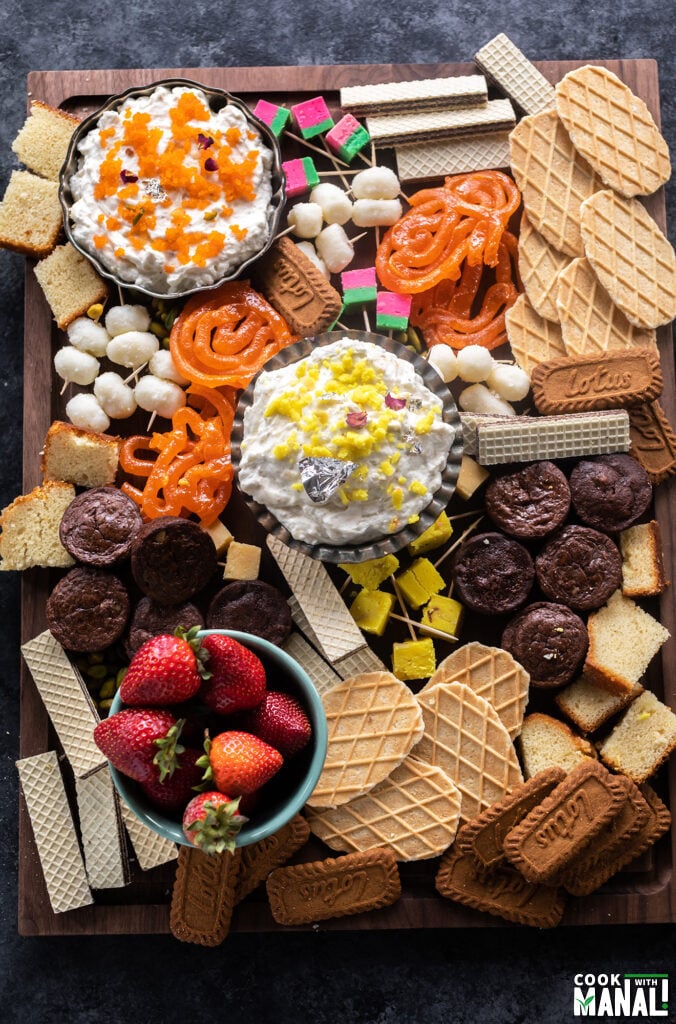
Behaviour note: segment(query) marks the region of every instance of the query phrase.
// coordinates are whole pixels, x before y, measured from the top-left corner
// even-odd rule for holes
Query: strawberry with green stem
[[[263,700],[266,690],[266,674],[263,664],[256,654],[231,637],[215,634],[208,634],[202,641],[202,650],[206,655],[209,673],[202,686],[201,697],[210,709],[218,714],[225,715],[255,707]]]
[[[219,791],[210,790],[199,794],[190,801],[185,810],[182,821],[183,833],[191,844],[208,854],[225,852],[234,850],[237,835],[248,819],[239,813],[239,798],[233,799]]]
[[[163,780],[175,771],[177,757],[186,749],[178,743],[184,720],[178,720],[171,712],[157,708],[126,708],[99,722],[94,731],[94,741],[111,764],[123,774],[139,782],[152,782],[158,779]]]
[[[209,674],[205,664],[206,658],[197,635],[200,628],[196,626],[186,631],[179,626],[174,634],[161,634],[146,641],[134,655],[120,687],[120,695],[124,704],[139,707],[172,705],[190,700],[199,690],[203,681]]]
[[[233,730],[218,734],[211,740],[208,736],[205,741],[205,754],[198,763],[205,768],[204,781],[211,783],[221,792],[237,796],[253,793],[267,783],[279,770],[284,762],[281,753],[257,737],[247,732]]]
[[[311,738],[312,730],[311,724],[304,710],[298,701],[290,695],[280,691],[268,691],[261,702],[256,708],[241,715],[238,719],[238,725],[257,736],[265,742],[279,751],[286,760],[293,757],[305,747]]]

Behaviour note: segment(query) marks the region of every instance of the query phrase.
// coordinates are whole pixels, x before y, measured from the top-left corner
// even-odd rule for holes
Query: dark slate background
[[[181,1018],[283,1024],[304,1017],[315,1024],[464,1024],[515,1024],[526,1021],[565,1023],[573,1018],[573,975],[579,971],[664,971],[675,965],[674,927],[561,929],[552,934],[513,929],[457,932],[313,933],[232,937],[216,951],[187,947],[167,937],[132,938],[22,939],[16,935],[17,790],[14,761],[18,753],[18,578],[8,575],[0,581],[0,714],[0,1018],[4,1023],[79,1024],[174,1021]],[[430,0],[425,4],[388,0],[343,0],[341,6],[300,1],[244,3],[169,0],[114,4],[96,0],[2,0],[0,7],[0,186],[3,190],[15,161],[9,147],[25,116],[25,77],[31,69],[464,61],[501,30],[533,59],[582,59],[655,57],[659,62],[663,126],[673,151],[676,140],[673,5],[665,0],[562,0],[558,4],[513,0],[484,5],[460,0]],[[0,251],[0,343],[2,347],[0,417],[0,508],[21,492],[22,314],[23,259]],[[676,188],[668,188],[671,239],[676,237]],[[676,974],[672,969],[672,1006]]]

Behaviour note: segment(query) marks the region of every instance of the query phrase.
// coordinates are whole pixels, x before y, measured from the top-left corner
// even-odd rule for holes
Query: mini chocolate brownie
[[[259,636],[277,645],[281,645],[291,632],[292,624],[291,612],[285,597],[276,587],[259,580],[252,581],[237,581],[227,584],[214,596],[207,613],[207,628],[217,628],[238,630]]]
[[[216,548],[210,536],[195,522],[177,517],[161,517],[142,525],[133,543],[131,565],[134,579],[142,591],[159,604],[174,605],[185,602],[205,586],[216,570],[217,564]]]
[[[47,601],[46,610],[47,625],[57,641],[68,650],[79,652],[95,652],[105,649],[119,639],[125,628],[129,616],[130,604],[126,588],[117,577],[106,571],[89,567],[78,567],[69,571],[54,588]]]
[[[112,486],[102,486],[85,491],[74,498],[62,518],[59,531],[60,541],[73,558],[87,565],[98,567],[108,567],[130,557],[133,540],[143,524],[141,515],[135,502],[120,490]]]
[[[487,615],[508,613],[514,611],[526,601],[534,581],[535,574],[533,561],[528,551],[518,542],[497,532],[486,532],[470,539],[461,546],[453,559],[452,574],[458,599],[473,611]]]
[[[652,487],[645,469],[631,456],[619,453],[582,459],[573,469],[570,479],[572,503],[576,513],[585,525],[606,532],[620,532],[632,525],[647,509],[652,497]]]
[[[508,623],[502,634],[501,644],[529,673],[531,686],[542,688],[558,688],[571,680],[582,666],[588,647],[588,635],[584,621],[566,606],[557,603],[537,602],[527,606]]]
[[[622,560],[619,550],[613,540],[606,535],[590,528],[576,525],[568,525],[547,542],[535,560],[536,577],[543,592],[550,600],[560,602],[580,611],[589,611],[601,607],[615,590],[622,584]]]
[[[540,461],[495,477],[488,485],[485,498],[486,511],[496,525],[510,535],[522,538],[539,538],[551,533],[562,525],[569,511],[571,498],[568,482],[562,471],[551,461]]]
[[[192,604],[187,602],[175,606],[160,605],[148,597],[143,597],[133,612],[125,645],[128,654],[131,658],[146,641],[159,634],[173,634],[176,628],[180,626],[186,629],[196,625],[203,629],[204,619],[200,611]]]

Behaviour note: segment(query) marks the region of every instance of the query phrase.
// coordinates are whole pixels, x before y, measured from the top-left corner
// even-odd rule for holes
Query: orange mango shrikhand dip
[[[204,93],[197,89],[159,87],[147,96],[129,98],[118,109],[105,112],[79,145],[80,163],[69,184],[75,201],[71,209],[72,232],[76,240],[119,278],[163,295],[214,284],[263,248],[269,234],[268,213],[271,196],[272,153],[238,107],[231,104],[213,112]]]

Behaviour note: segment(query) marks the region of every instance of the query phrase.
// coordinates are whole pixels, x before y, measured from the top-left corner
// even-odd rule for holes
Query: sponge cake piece
[[[656,771],[676,747],[676,715],[651,692],[646,690],[633,702],[600,748],[600,756],[609,767],[627,776],[637,783],[642,783]]]
[[[64,162],[71,137],[76,126],[80,123],[79,119],[39,101],[33,101],[31,105],[31,113],[12,144],[12,150],[26,167],[43,177],[57,183],[60,170]]]
[[[58,481],[50,481],[36,488],[28,494],[17,497],[0,515],[0,526],[2,530],[0,537],[0,570],[23,570],[34,566],[51,567],[68,567],[74,565],[74,561],[59,540],[59,528],[63,514],[76,495],[73,485]]]
[[[35,258],[44,257],[54,249],[62,227],[62,214],[58,196],[58,185],[54,182],[45,180],[27,171],[16,170],[12,173],[0,207],[0,247]]]
[[[50,427],[46,437],[41,464],[44,479],[65,481],[78,486],[89,488],[113,485],[116,477],[119,459],[120,438],[83,429],[62,421],[54,421]]]
[[[69,242],[55,248],[51,254],[37,264],[35,274],[51,308],[58,327],[63,330],[74,320],[81,316],[85,315],[90,306],[105,301],[108,293],[107,286],[88,261]]]

